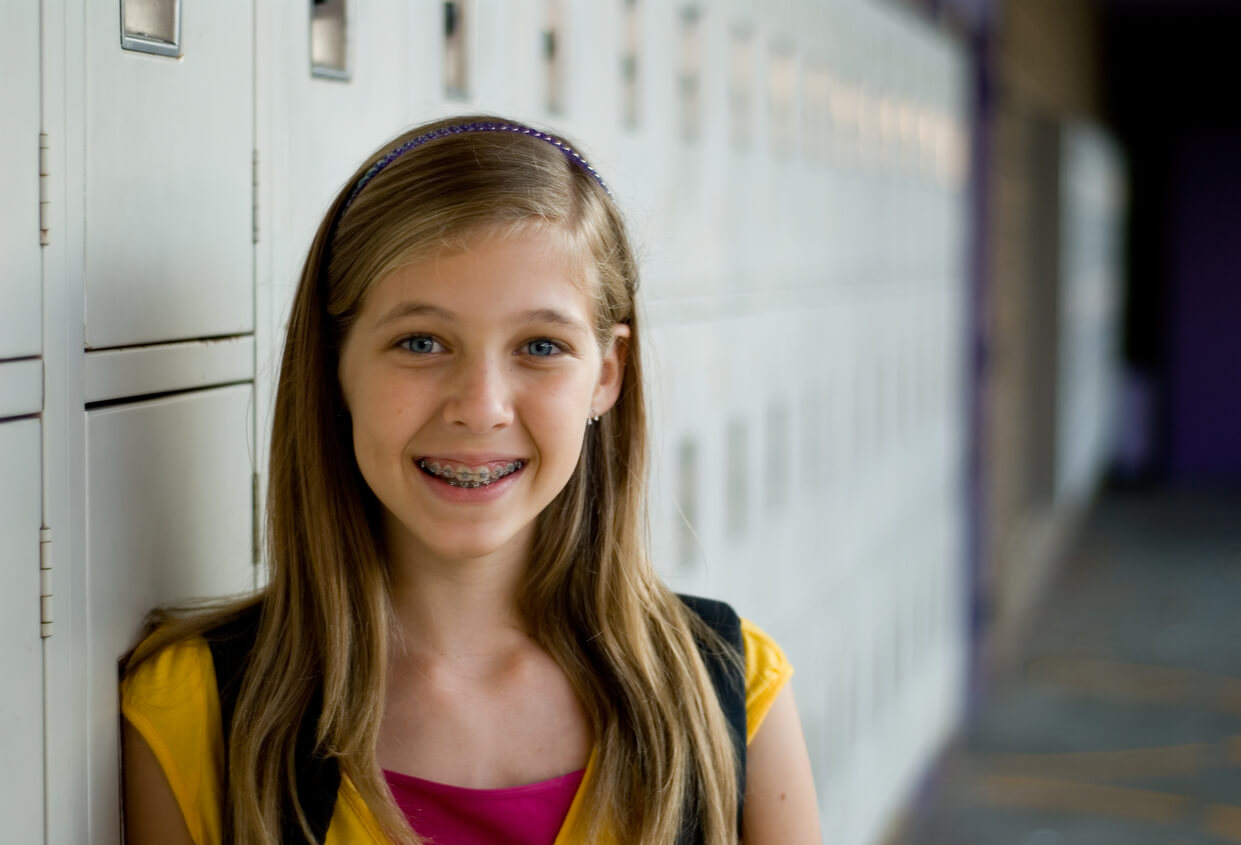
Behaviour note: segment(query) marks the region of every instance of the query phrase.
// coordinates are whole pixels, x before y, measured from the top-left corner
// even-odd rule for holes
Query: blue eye
[[[398,343],[400,347],[410,352],[417,354],[434,354],[443,351],[442,346],[433,337],[425,335],[416,335],[405,338]]]
[[[525,346],[527,354],[536,357],[551,357],[562,353],[562,349],[554,342],[547,339],[538,339],[527,342]]]

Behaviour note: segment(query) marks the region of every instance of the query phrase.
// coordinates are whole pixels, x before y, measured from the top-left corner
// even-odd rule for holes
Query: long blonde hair
[[[317,692],[322,694],[318,753],[334,756],[395,842],[420,843],[391,797],[375,755],[393,618],[377,503],[357,467],[336,373],[340,347],[372,283],[406,261],[464,241],[472,232],[535,225],[561,230],[597,269],[596,330],[602,343],[617,322],[630,326],[623,388],[616,406],[589,430],[576,470],[564,489],[539,517],[536,543],[519,600],[530,634],[562,667],[585,708],[596,740],[596,772],[588,784],[586,822],[578,835],[591,842],[607,831],[622,842],[675,843],[682,828],[695,818],[708,845],[737,843],[737,766],[728,727],[695,640],[726,649],[660,580],[648,557],[645,539],[646,419],[636,295],[638,272],[621,216],[600,181],[548,141],[504,132],[462,132],[425,142],[391,160],[351,198],[360,179],[392,149],[427,132],[495,118],[465,117],[419,126],[376,151],[337,196],[311,246],[289,320],[275,404],[268,499],[268,574],[256,642],[240,689],[228,744],[226,825],[239,845],[277,843],[282,802],[290,801],[307,829],[293,784],[295,738]],[[126,672],[174,640],[206,630],[255,603],[253,599],[212,613],[174,619],[145,640],[127,661]]]

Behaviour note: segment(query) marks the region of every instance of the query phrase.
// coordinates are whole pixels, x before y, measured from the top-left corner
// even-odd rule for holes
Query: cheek
[[[353,426],[352,444],[355,458],[359,469],[368,485],[374,489],[374,476],[380,450],[375,434],[366,426],[365,422],[354,417]]]
[[[537,430],[544,433],[546,440],[543,448],[549,453],[555,455],[555,462],[569,469],[576,465],[582,448],[589,402],[592,394],[593,381],[576,379],[544,394],[543,398],[532,411],[538,418],[530,420]]]
[[[588,408],[593,396],[594,378],[586,374],[576,374],[573,378],[567,379],[553,386],[544,386],[543,400],[539,403],[541,414],[551,422],[558,422],[567,429],[576,428],[578,422],[585,423]]]
[[[368,457],[378,456],[389,452],[403,441],[401,436],[405,431],[405,421],[410,417],[410,410],[395,391],[381,389],[381,386],[363,384],[355,387],[351,395],[349,404],[352,420],[354,451],[360,463]]]

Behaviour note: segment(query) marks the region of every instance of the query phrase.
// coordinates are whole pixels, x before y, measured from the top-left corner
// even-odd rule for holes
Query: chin
[[[449,536],[425,539],[419,544],[430,556],[445,561],[466,561],[482,559],[502,552],[507,549],[515,549],[521,545],[522,537],[505,534],[499,537],[499,532],[494,533],[481,531],[476,528],[462,531],[459,536]]]
[[[534,521],[524,525],[514,525],[512,520],[490,518],[473,520],[431,519],[424,512],[413,516],[407,521],[391,511],[386,511],[384,520],[389,554],[415,564],[419,560],[449,562],[464,562],[506,554],[528,554],[534,538]]]

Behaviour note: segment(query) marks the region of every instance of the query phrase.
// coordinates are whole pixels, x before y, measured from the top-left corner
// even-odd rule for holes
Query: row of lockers
[[[939,278],[891,281],[823,302],[807,291],[788,308],[762,306],[709,319],[673,319],[658,307],[659,324],[651,336],[654,432],[653,536],[656,561],[678,589],[726,597],[755,616],[777,636],[798,669],[796,687],[827,827],[838,842],[874,843],[959,715],[965,666],[964,571],[965,436],[963,290],[945,266]]]
[[[666,4],[651,0],[455,3],[468,36],[451,45],[441,2],[183,3],[175,56],[124,49],[119,33],[125,3],[49,0],[4,10],[9,47],[0,57],[2,129],[0,139],[0,541],[5,660],[15,678],[3,697],[5,774],[0,774],[0,812],[13,841],[112,845],[117,836],[115,657],[129,645],[144,611],[161,601],[252,587],[274,371],[286,306],[305,248],[329,197],[365,152],[407,124],[457,111],[491,110],[557,126],[579,140],[618,194],[642,251],[657,379],[655,537],[662,570],[734,600],[781,639],[798,664],[799,694],[824,795],[842,795],[856,782],[859,802],[839,806],[824,828],[856,831],[857,844],[898,798],[903,775],[923,762],[953,713],[953,607],[930,598],[952,591],[957,522],[955,420],[963,171],[962,61],[958,49],[893,6],[857,1]],[[878,600],[898,579],[878,549],[893,530],[924,539],[928,551],[901,612]],[[348,22],[347,74],[314,73],[310,31],[318,7],[344,8]],[[864,718],[873,698],[910,692],[938,689],[933,720]],[[554,5],[562,31],[563,92],[555,109],[545,99],[542,35]],[[852,707],[845,729],[891,786],[866,796],[839,752],[842,712]],[[761,480],[768,459],[821,463],[822,486],[777,489]],[[677,489],[668,468],[691,454],[699,484],[692,541],[676,526],[691,487]],[[852,478],[866,514],[835,534]],[[875,652],[896,667],[879,687],[865,670]],[[463,99],[444,96],[456,60],[466,67]],[[747,363],[743,347],[756,337],[781,354]],[[683,132],[687,91],[700,107],[698,133]],[[636,67],[632,114],[626,112],[625,67]],[[686,84],[690,47],[698,58],[698,83]],[[864,594],[871,613],[839,617]],[[914,329],[889,345],[882,326]],[[753,132],[734,125],[743,99]],[[817,457],[800,453],[821,426]],[[704,370],[724,379],[702,394]],[[778,561],[765,579],[755,561]],[[727,518],[745,512],[741,534]],[[734,70],[745,52],[750,73]]]
[[[416,34],[443,57],[431,4],[353,8],[354,74],[346,81],[316,78],[307,71],[308,9],[253,10],[245,3],[192,4],[182,12],[180,57],[153,56],[121,48],[117,7],[110,3],[89,3],[80,34],[66,24],[63,44],[42,36],[52,46],[69,52],[77,35],[85,47],[66,70],[83,75],[81,116],[57,102],[39,103],[37,79],[51,72],[53,55],[41,55],[38,8],[28,5],[5,22],[14,46],[1,59],[6,78],[28,82],[7,87],[0,104],[7,123],[0,141],[6,308],[0,330],[0,359],[39,354],[39,215],[41,203],[81,202],[85,348],[96,349],[249,333],[255,330],[255,247],[264,217],[276,226],[271,268],[278,285],[286,280],[327,197],[364,151],[411,119],[439,109],[436,86],[416,80],[441,77],[402,36]],[[743,206],[756,204],[801,235],[807,217],[846,224],[893,190],[863,181],[780,173],[767,156],[736,159],[713,136],[727,121],[709,109],[701,142],[686,147],[668,127],[683,93],[676,58],[659,53],[660,31],[654,30],[644,53],[651,119],[643,131],[623,132],[587,107],[542,115],[597,143],[597,153],[624,198],[664,199],[673,216],[653,218],[654,225],[672,224],[686,205],[734,211],[693,218],[709,223],[677,234],[727,245],[752,222]],[[831,140],[834,129],[855,131],[859,154],[883,158],[889,147],[909,146],[960,182],[964,132],[956,104],[939,94],[953,72],[951,59],[919,44],[928,73],[896,72],[877,61],[866,68],[851,41],[848,50],[822,58],[822,70],[799,52],[798,113],[811,138]],[[569,75],[604,83],[620,63],[590,61],[594,41],[607,36],[579,4],[563,13],[581,71]],[[483,39],[492,26],[522,32],[514,23],[534,10],[479,4],[470,13],[478,18],[476,52],[493,50]],[[699,26],[758,37],[763,18],[705,5]],[[464,106],[511,107],[510,85],[496,83]],[[882,205],[895,213],[924,193],[915,178]],[[514,56],[475,56],[481,87]],[[703,90],[724,96],[729,73],[704,71]],[[805,96],[820,89],[829,120],[820,127]],[[887,18],[841,8],[833,13],[841,21]],[[728,53],[727,44],[702,44],[703,60]],[[866,170],[833,147],[847,174]],[[869,241],[852,237],[839,239],[841,255]],[[256,30],[262,30],[279,50],[257,50]],[[801,14],[818,23],[825,9],[806,4]],[[658,27],[660,10],[651,5],[642,25]],[[58,105],[67,108],[59,121],[40,119]],[[918,84],[903,94],[896,84],[906,76]],[[762,247],[743,237],[732,252]],[[256,196],[273,205],[270,214],[255,209]],[[61,230],[46,237],[60,239],[77,234]],[[667,25],[682,26],[672,9]],[[264,184],[282,188],[268,197]],[[761,109],[753,120],[768,125]],[[41,134],[45,151],[36,164]]]
[[[131,646],[137,624],[151,607],[175,597],[238,593],[254,587],[250,444],[252,389],[244,385],[99,408],[84,413],[85,453],[82,528],[78,539],[60,523],[43,529],[43,472],[44,424],[33,416],[0,423],[0,642],[8,683],[3,695],[5,769],[0,778],[7,842],[43,842],[45,753],[52,754],[53,738],[86,737],[82,747],[70,750],[73,774],[53,765],[48,807],[61,813],[47,820],[55,841],[114,841],[117,813],[116,658]],[[44,650],[41,635],[50,637],[60,661],[48,667],[47,746],[45,751]],[[86,781],[90,805],[63,806]],[[86,560],[75,566],[70,551],[85,544]],[[86,839],[84,822],[99,832],[96,840]]]
[[[958,460],[944,440],[961,429],[962,401],[959,290],[909,285],[876,300],[816,306],[807,300],[797,312],[763,310],[706,321],[655,327],[649,341],[658,453],[655,463],[665,512],[656,529],[679,535],[680,514],[694,529],[666,558],[687,565],[727,553],[727,545],[765,531],[799,510],[817,511],[820,523],[833,518],[837,503],[854,503],[857,492],[896,468],[905,482],[941,472]],[[866,529],[864,522],[846,520],[830,548],[835,550],[846,537]],[[720,540],[721,548],[702,549],[698,536]],[[880,484],[889,500],[901,501],[886,482]]]

